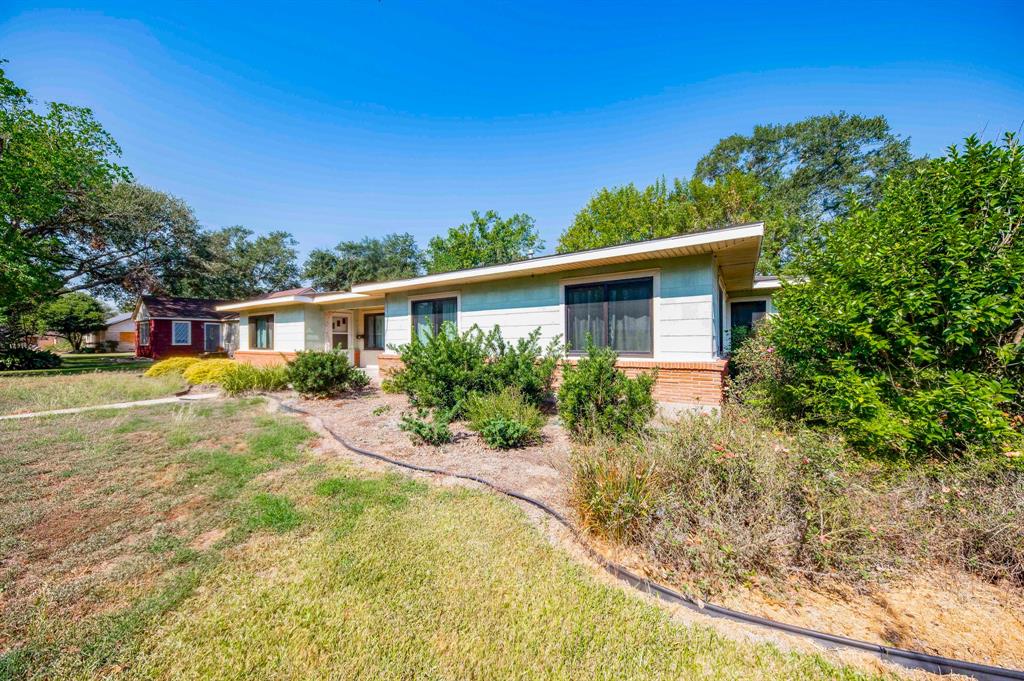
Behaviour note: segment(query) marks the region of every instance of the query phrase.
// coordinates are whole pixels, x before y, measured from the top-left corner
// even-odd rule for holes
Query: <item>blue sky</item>
[[[972,132],[990,138],[1024,124],[1024,3],[702,3],[402,2],[395,0],[318,3],[84,3],[77,5],[0,2],[0,51],[11,77],[38,98],[90,106],[123,147],[123,159],[141,182],[184,198],[207,227],[243,224],[259,232],[285,228],[299,239],[302,252],[365,236],[408,230],[424,244],[429,237],[467,219],[472,209],[531,213],[551,249],[560,232],[598,187],[686,175],[718,139],[761,123],[786,122],[835,110],[886,115],[896,132],[911,136],[914,153],[935,155]]]

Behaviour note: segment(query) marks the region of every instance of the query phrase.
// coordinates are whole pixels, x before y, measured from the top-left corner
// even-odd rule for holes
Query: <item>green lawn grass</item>
[[[812,655],[784,653],[771,645],[729,641],[708,628],[681,626],[666,611],[625,590],[607,585],[546,541],[513,503],[490,493],[430,486],[396,475],[372,475],[305,446],[313,434],[292,417],[266,416],[258,399],[51,418],[15,425],[0,423],[0,435],[8,444],[0,458],[0,551],[8,557],[0,581],[0,678],[372,679],[873,678]]]
[[[0,376],[0,414],[21,413],[149,399],[169,396],[188,387],[180,375],[175,374],[152,378],[144,377],[140,373],[116,372],[101,372],[70,375],[28,376]]]
[[[133,353],[97,353],[93,354],[61,354],[62,366],[51,369],[12,371],[0,372],[0,377],[13,376],[33,376],[62,375],[106,371],[135,371],[152,365],[152,361],[144,358],[136,358]]]

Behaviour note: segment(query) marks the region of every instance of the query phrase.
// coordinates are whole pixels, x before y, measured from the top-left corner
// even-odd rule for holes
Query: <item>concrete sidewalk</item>
[[[96,405],[47,411],[5,415],[0,416],[0,420],[9,420],[30,418],[54,415],[72,414],[101,409],[124,409],[133,407],[175,403],[180,402],[184,403],[218,397],[221,393],[206,393],[202,394],[177,396],[138,401]]]

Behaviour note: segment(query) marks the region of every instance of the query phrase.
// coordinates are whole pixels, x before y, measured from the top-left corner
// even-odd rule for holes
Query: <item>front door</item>
[[[330,337],[329,341],[331,349],[346,351],[351,361],[353,358],[351,336],[351,315],[347,313],[335,313],[331,315],[330,324]]]
[[[216,323],[206,323],[204,329],[204,348],[205,352],[217,352],[222,348],[221,333],[221,325]]]

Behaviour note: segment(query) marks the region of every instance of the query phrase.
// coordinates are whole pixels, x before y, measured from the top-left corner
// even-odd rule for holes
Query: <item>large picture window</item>
[[[650,355],[653,351],[653,277],[624,280],[609,281],[567,286],[565,290],[566,316],[566,337],[571,353],[585,352],[588,334],[592,339],[594,344],[600,347],[610,347],[620,354],[629,355]]]
[[[191,345],[191,322],[185,321],[172,321],[172,345]]]
[[[383,314],[365,314],[364,319],[365,349],[370,350],[384,350],[384,343],[385,317]]]
[[[249,339],[249,348],[259,350],[268,350],[273,349],[273,339],[274,319],[273,315],[259,315],[248,317]]]
[[[427,333],[439,334],[445,321],[457,325],[457,299],[454,297],[425,300],[417,300],[412,302],[413,328],[421,340],[425,340]]]

